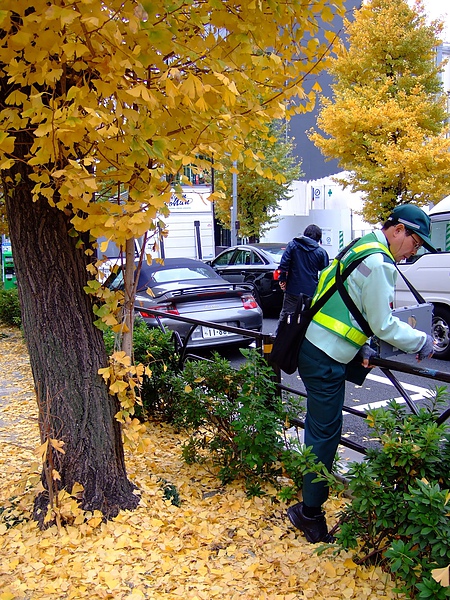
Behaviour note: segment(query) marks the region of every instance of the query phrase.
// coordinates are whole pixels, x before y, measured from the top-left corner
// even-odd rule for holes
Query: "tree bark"
[[[107,365],[102,333],[95,327],[91,301],[83,289],[87,281],[86,260],[83,250],[76,248],[76,239],[69,236],[70,215],[50,205],[45,198],[33,202],[31,194],[32,185],[26,165],[17,161],[11,171],[2,173],[10,235],[22,313],[24,334],[29,353],[39,409],[39,424],[42,443],[49,437],[63,441],[65,454],[53,451],[52,459],[61,478],[58,488],[70,491],[75,482],[82,484],[84,489],[81,505],[86,510],[100,510],[108,518],[115,516],[121,509],[134,509],[139,501],[134,485],[127,479],[120,425],[114,417],[119,408],[116,398],[110,396],[98,370]],[[48,502],[48,493],[35,502],[35,518],[42,523],[43,509]],[[29,140],[18,134],[16,146],[26,147]]]
[[[134,257],[135,253],[135,241],[133,237],[126,242],[125,262],[124,285],[124,296],[123,318],[125,326],[125,331],[122,338],[122,349],[128,356],[133,357],[133,336],[134,314],[134,300],[136,292],[135,277],[134,267],[135,267]]]

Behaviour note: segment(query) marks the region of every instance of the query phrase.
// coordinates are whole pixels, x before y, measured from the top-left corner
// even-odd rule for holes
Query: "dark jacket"
[[[329,258],[327,253],[319,243],[304,235],[289,242],[283,254],[279,267],[281,272],[279,281],[287,281],[286,289],[286,293],[294,295],[298,295],[302,293],[312,297],[318,282],[318,273],[329,265]]]

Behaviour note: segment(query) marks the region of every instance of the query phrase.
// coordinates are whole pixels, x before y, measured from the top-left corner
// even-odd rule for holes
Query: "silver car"
[[[243,284],[230,284],[214,271],[210,266],[199,260],[184,258],[167,258],[162,265],[153,259],[152,265],[142,264],[135,302],[135,312],[142,317],[151,328],[161,325],[166,329],[177,331],[184,343],[190,332],[187,347],[212,346],[222,344],[239,343],[247,345],[253,342],[253,338],[234,332],[225,331],[214,325],[223,325],[261,332],[263,320],[262,312],[253,295],[251,286]],[[118,271],[110,276],[106,283],[111,289],[123,289],[123,274],[120,266]],[[169,315],[175,315],[210,323],[202,325],[171,319]],[[164,311],[168,316],[156,316],[151,310]]]

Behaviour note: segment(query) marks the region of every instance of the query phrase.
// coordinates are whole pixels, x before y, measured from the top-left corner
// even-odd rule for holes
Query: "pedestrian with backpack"
[[[279,318],[279,322],[295,311],[300,294],[312,297],[317,285],[319,272],[329,265],[329,258],[327,253],[321,245],[322,237],[322,229],[314,224],[310,224],[305,229],[302,236],[298,236],[288,243],[281,259],[278,269],[280,273],[279,278],[279,284],[284,293],[283,303]]]

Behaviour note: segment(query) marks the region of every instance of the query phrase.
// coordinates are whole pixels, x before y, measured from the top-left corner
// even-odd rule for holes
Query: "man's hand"
[[[427,358],[431,358],[434,352],[434,342],[433,337],[427,334],[425,343],[419,351],[416,356],[417,361],[419,362]]]
[[[282,291],[285,291],[286,287],[286,281],[281,281],[280,280],[279,285]]]
[[[374,365],[369,366],[369,364],[370,358],[376,355],[376,351],[372,348],[371,348],[369,344],[365,343],[359,350],[356,356],[361,360],[361,364],[366,368],[372,368]]]

